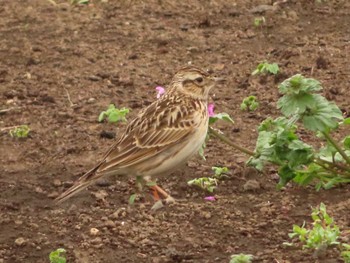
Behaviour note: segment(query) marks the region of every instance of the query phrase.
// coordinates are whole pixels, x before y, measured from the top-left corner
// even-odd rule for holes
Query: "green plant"
[[[254,152],[238,145],[233,142],[221,133],[210,127],[210,134],[216,137],[235,148],[251,156],[247,163],[261,171],[266,164],[274,164],[278,166],[278,173],[280,177],[279,188],[291,181],[304,186],[309,184],[315,181],[317,191],[321,188],[327,189],[341,183],[350,183],[350,135],[345,136],[343,139],[338,141],[334,139],[331,133],[336,130],[341,126],[350,125],[350,118],[344,119],[340,110],[336,104],[328,100],[318,93],[322,88],[321,84],[316,80],[311,78],[306,78],[298,74],[286,80],[279,85],[279,91],[284,95],[278,100],[277,104],[283,116],[274,119],[268,118],[261,123],[258,129],[259,132]],[[322,146],[318,148],[308,144],[299,139],[298,132],[300,123],[306,130],[312,131],[318,137]]]
[[[226,167],[214,167],[216,166],[212,167],[212,169],[214,172],[214,173],[213,177],[217,179],[221,179],[226,176],[227,177],[226,175],[229,171],[230,170]]]
[[[232,255],[231,258],[230,263],[251,263],[253,258],[253,256],[252,255],[244,254],[234,254],[236,255]]]
[[[24,138],[28,137],[28,135],[30,131],[30,129],[28,125],[21,125],[17,127],[16,127],[13,129],[9,131],[10,136],[13,137],[20,138]]]
[[[294,243],[290,243],[286,242],[285,245],[290,246],[296,245],[297,240],[298,241],[303,244],[302,249],[311,249],[315,251],[314,256],[324,255],[326,251],[329,247],[336,246],[340,252],[345,262],[350,263],[350,245],[342,243],[339,240],[341,232],[338,226],[334,223],[334,219],[328,215],[325,204],[321,203],[319,207],[313,208],[311,216],[313,221],[312,226],[313,227],[305,228],[305,221],[301,227],[297,225],[293,225],[293,232],[289,234],[289,238],[294,239]]]
[[[226,167],[215,167],[216,166],[212,167],[212,169],[214,171],[214,175],[211,177],[206,177],[196,178],[187,182],[188,185],[190,186],[194,185],[198,187],[211,193],[213,192],[218,184],[218,180],[223,179],[229,171],[230,170]]]
[[[265,24],[266,20],[265,21],[265,17],[258,17],[254,18],[254,26],[257,27],[262,26],[260,25]]]
[[[58,248],[57,250],[51,252],[49,256],[50,262],[51,263],[66,263],[66,259],[64,253],[65,255],[66,250],[62,248]]]
[[[98,118],[98,121],[101,122],[105,119],[107,118],[110,123],[115,123],[119,121],[126,121],[126,117],[125,117],[130,111],[129,109],[124,107],[120,109],[116,108],[114,104],[110,104],[107,110],[101,112]]]
[[[187,182],[188,185],[190,186],[194,185],[198,187],[211,193],[213,192],[216,187],[218,183],[217,179],[216,178],[206,177],[202,177],[200,178],[196,178]]]
[[[279,70],[279,67],[277,63],[273,63],[271,64],[265,61],[265,62],[260,63],[257,67],[252,73],[252,75],[260,74],[264,74],[267,73],[275,75],[278,74]]]
[[[247,163],[261,170],[266,162],[277,164],[279,167],[278,173],[280,177],[280,186],[284,185],[291,180],[301,185],[305,185],[316,179],[317,182],[316,189],[333,187],[336,184],[350,182],[350,136],[346,136],[342,141],[338,142],[331,136],[331,132],[339,127],[339,122],[348,124],[348,120],[343,120],[342,113],[336,104],[328,100],[319,94],[314,93],[323,89],[317,80],[306,78],[300,75],[296,75],[279,84],[279,90],[283,95],[277,103],[278,107],[284,116],[273,120],[269,118],[261,123],[258,130],[259,134],[254,155]],[[325,145],[319,149],[305,143],[298,138],[297,133],[298,128],[297,123],[302,123],[304,128],[314,132],[319,138],[323,140]]]
[[[245,98],[244,98],[240,106],[241,110],[246,111],[246,110],[250,111],[254,111],[258,108],[259,104],[257,101],[257,100],[256,96],[249,96]]]

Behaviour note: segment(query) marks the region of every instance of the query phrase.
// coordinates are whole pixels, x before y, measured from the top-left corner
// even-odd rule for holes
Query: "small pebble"
[[[59,187],[57,186],[61,186],[62,183],[61,182],[59,179],[54,179],[53,184],[53,185]]]
[[[248,180],[244,185],[243,187],[244,191],[254,191],[260,189],[261,187],[260,183],[256,180]]]
[[[91,104],[95,102],[97,100],[94,98],[89,98],[87,102],[89,104]]]
[[[90,230],[90,234],[91,236],[95,236],[99,234],[99,230],[96,228],[91,228]]]
[[[26,244],[26,240],[22,237],[20,237],[15,240],[15,244],[18,246],[24,246]]]

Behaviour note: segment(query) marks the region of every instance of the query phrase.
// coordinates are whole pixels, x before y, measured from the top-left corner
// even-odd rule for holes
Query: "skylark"
[[[208,95],[210,90],[215,84],[217,79],[204,71],[193,67],[187,67],[178,71],[173,78],[165,94],[141,111],[135,119],[129,123],[124,133],[110,148],[99,163],[75,182],[75,184],[56,199],[58,203],[63,202],[105,175],[131,176],[142,176],[146,181],[155,175],[168,174],[185,162],[198,151],[205,140],[208,128]],[[172,200],[171,196],[158,186],[152,186],[153,190],[162,196],[164,200]]]

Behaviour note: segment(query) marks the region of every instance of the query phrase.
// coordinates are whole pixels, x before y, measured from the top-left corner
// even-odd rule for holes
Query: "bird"
[[[192,66],[187,66],[177,71],[173,77],[164,94],[148,106],[140,111],[138,115],[128,124],[124,132],[111,146],[96,165],[77,180],[71,187],[55,199],[56,203],[61,203],[76,194],[104,176],[129,176],[140,177],[149,182],[153,176],[169,174],[199,151],[207,136],[209,122],[208,106],[209,92],[215,86],[219,79],[206,71]],[[162,196],[162,201],[170,202],[175,200],[167,192],[157,185],[149,186],[155,192],[155,196]]]

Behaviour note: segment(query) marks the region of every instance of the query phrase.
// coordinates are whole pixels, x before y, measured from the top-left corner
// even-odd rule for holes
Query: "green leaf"
[[[148,182],[147,181],[146,186],[150,187],[155,186],[158,184],[155,182]]]
[[[105,111],[102,111],[99,116],[98,121],[100,122],[107,118],[109,122],[114,123],[118,122],[119,121],[126,121],[126,117],[125,117],[129,112],[130,111],[129,109],[124,107],[120,109],[115,108],[115,104],[111,104],[107,107],[109,108]]]
[[[257,101],[256,96],[251,96],[244,98],[243,101],[240,106],[241,110],[246,110],[253,111],[257,109],[259,105],[259,103]]]
[[[279,67],[277,63],[268,64],[267,62],[266,67],[266,71],[273,74],[277,74],[279,70]]]
[[[231,258],[230,263],[251,263],[253,259],[253,256],[248,254],[234,254],[236,255],[231,255]]]
[[[65,249],[61,248],[59,248],[56,250],[51,252],[49,256],[50,262],[51,263],[66,263],[66,259],[64,255],[60,255],[63,254],[66,252]]]
[[[131,196],[130,194],[129,201],[129,205],[133,205],[135,202],[135,200],[137,196],[137,194],[132,194]]]
[[[314,94],[313,96],[316,103],[313,107],[310,107],[308,111],[303,114],[302,119],[305,128],[314,131],[329,132],[329,131],[338,127],[338,121],[343,119],[342,112],[335,103],[327,101],[325,98],[318,94]]]
[[[209,118],[209,123],[210,125],[214,123],[218,120],[221,120],[232,123],[232,124],[234,123],[233,119],[229,116],[229,114],[223,112],[223,113],[216,114],[213,116]]]
[[[350,123],[350,118],[347,118],[343,120],[343,123],[349,125]]]
[[[20,138],[24,138],[28,137],[28,135],[30,131],[30,129],[28,125],[21,125],[9,131],[10,136],[13,137]]]
[[[261,170],[266,162],[274,163],[280,166],[279,172],[280,180],[279,186],[283,186],[297,175],[296,170],[304,166],[302,165],[310,164],[313,159],[314,151],[311,146],[299,140],[296,134],[295,135],[296,126],[294,125],[295,119],[288,119],[284,117],[281,117],[274,120],[270,118],[267,119],[261,123],[258,129],[259,133],[255,150],[255,155],[249,159],[247,164],[255,167],[256,169]]]
[[[267,73],[273,74],[277,74],[279,71],[279,67],[277,63],[273,63],[271,64],[267,62],[262,62],[264,63],[260,63],[257,67],[252,73],[252,75]]]
[[[345,149],[350,150],[350,134],[349,136],[345,137],[343,141],[343,142]]]
[[[280,84],[278,88],[279,88],[280,93],[285,94],[297,94],[301,93],[302,94],[314,92],[322,90],[322,87],[319,81],[316,80],[311,78],[306,78],[300,74],[297,74],[287,79]]]
[[[287,94],[280,98],[277,102],[277,108],[280,109],[283,114],[287,117],[288,117],[295,114],[303,114],[311,105],[311,107],[315,107],[315,103],[312,94]]]

